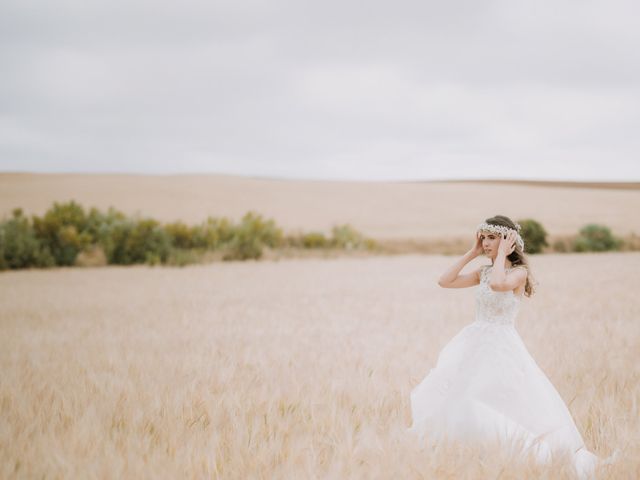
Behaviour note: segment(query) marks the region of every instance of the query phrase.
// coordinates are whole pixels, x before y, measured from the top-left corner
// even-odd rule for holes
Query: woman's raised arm
[[[444,288],[464,288],[474,286],[479,284],[480,280],[479,274],[481,267],[467,274],[461,275],[459,273],[466,264],[476,256],[471,256],[469,252],[468,252],[443,274],[437,284]]]
[[[438,281],[438,285],[444,288],[464,288],[474,286],[479,284],[480,278],[479,276],[480,268],[479,268],[468,274],[463,275],[459,275],[460,272],[465,265],[482,253],[482,241],[480,232],[477,232],[474,244],[471,249],[467,252],[452,266],[442,275]]]

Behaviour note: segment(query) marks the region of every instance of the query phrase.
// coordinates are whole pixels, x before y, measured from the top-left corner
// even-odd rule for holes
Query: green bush
[[[263,248],[265,246],[274,248],[280,246],[283,242],[283,233],[281,229],[277,227],[273,220],[264,220],[262,216],[252,211],[244,215],[239,225],[235,226],[233,238],[226,245],[227,251],[223,257],[224,260],[234,260],[257,259],[262,258]]]
[[[304,234],[302,233],[289,233],[283,237],[283,246],[287,247],[300,248],[304,248],[304,244],[303,240]]]
[[[22,210],[18,208],[13,210],[11,219],[4,221],[0,224],[0,270],[9,269],[16,269],[34,267],[49,267],[55,265],[55,260],[47,247],[37,237],[32,225],[27,218],[23,216]]]
[[[274,248],[280,246],[283,240],[283,232],[275,223],[272,219],[266,220],[260,215],[252,211],[250,211],[242,217],[240,224],[236,229],[236,235],[239,230],[243,230],[257,238],[261,244]]]
[[[234,228],[233,236],[227,244],[227,251],[223,257],[223,260],[235,260],[258,259],[262,256],[263,250],[263,245],[260,237],[259,230],[260,224],[254,221],[253,213],[250,213],[245,215],[241,224]]]
[[[126,253],[126,239],[128,232],[132,227],[131,222],[124,213],[123,213],[111,207],[105,214],[94,208],[91,209],[87,221],[87,231],[92,237],[93,241],[101,247],[109,264],[131,264]]]
[[[171,247],[171,239],[168,233],[162,227],[159,222],[153,219],[142,219],[134,222],[134,226],[130,233],[126,246],[131,260],[135,263],[145,262],[151,264],[158,264],[164,262],[168,257]]]
[[[378,244],[372,239],[367,238],[348,224],[333,226],[331,237],[327,237],[324,233],[318,232],[299,233],[287,235],[283,240],[283,244],[289,247],[300,248],[335,248],[358,249],[364,249],[371,250],[377,248]]]
[[[307,248],[325,248],[330,244],[330,240],[321,232],[310,232],[301,236],[300,242],[302,247]]]
[[[525,253],[541,253],[544,247],[549,246],[547,240],[547,232],[541,224],[535,220],[530,219],[517,220],[521,227],[520,234],[524,241],[525,245]]]
[[[125,265],[139,263],[158,264],[166,261],[171,249],[171,237],[155,219],[126,219],[124,220],[117,220],[109,224],[103,224],[100,229],[99,240],[110,264],[116,264]]]
[[[251,236],[244,232],[238,232],[231,243],[227,246],[227,250],[222,259],[226,261],[231,260],[235,260],[258,259],[262,257],[263,251],[263,246],[257,238]]]
[[[43,217],[33,216],[33,227],[36,235],[42,243],[44,247],[48,247],[57,265],[73,265],[79,252],[92,243],[92,239],[90,233],[86,231],[87,227],[87,217],[82,206],[72,201],[65,203],[54,202],[54,206],[46,212]]]
[[[231,221],[225,217],[221,218],[208,217],[201,225],[194,227],[193,232],[192,244],[194,248],[209,249],[217,249],[222,245],[227,244],[232,241],[234,234],[234,227]]]
[[[91,236],[92,243],[100,243],[104,236],[105,232],[109,230],[109,227],[118,222],[122,222],[127,220],[127,216],[123,212],[119,211],[112,207],[110,207],[105,214],[94,207],[92,207],[87,215],[85,231]]]
[[[208,217],[203,223],[193,226],[177,221],[163,225],[151,218],[131,218],[111,206],[105,213],[93,207],[87,212],[74,201],[64,203],[56,203],[41,217],[33,216],[31,222],[16,208],[13,218],[0,223],[0,269],[58,265],[93,265],[114,264],[127,265],[136,263],[182,265],[199,262],[211,251],[218,250],[224,260],[260,259],[264,248],[291,246],[306,248],[373,248],[376,244],[348,225],[334,226],[331,239],[319,232],[300,233],[286,236],[272,219],[266,219],[254,211],[247,212],[236,226],[227,217],[220,218]],[[221,258],[216,253],[208,258]]]
[[[174,222],[165,225],[165,229],[169,235],[173,247],[183,249],[188,249],[194,247],[194,232],[195,228],[189,226],[182,222]]]
[[[103,249],[109,264],[122,264],[124,265],[132,263],[126,249],[126,243],[130,232],[133,228],[132,222],[126,219],[122,219],[100,225],[98,240]]]
[[[348,224],[334,226],[332,229],[332,236],[330,243],[332,247],[343,248],[350,250],[367,247],[367,242],[365,237]]]
[[[577,252],[594,251],[602,251],[617,250],[621,248],[622,244],[621,240],[613,236],[609,228],[605,226],[596,224],[588,224],[581,229],[578,236],[573,243],[573,251]]]

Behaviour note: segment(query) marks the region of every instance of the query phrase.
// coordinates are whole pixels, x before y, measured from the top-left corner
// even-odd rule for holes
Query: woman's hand
[[[498,248],[498,254],[504,254],[505,257],[512,253],[515,249],[516,232],[513,230],[509,230],[508,234],[500,234],[500,242]]]
[[[476,257],[482,255],[484,250],[483,248],[482,235],[480,231],[479,230],[476,234],[475,242],[469,252],[472,256]]]

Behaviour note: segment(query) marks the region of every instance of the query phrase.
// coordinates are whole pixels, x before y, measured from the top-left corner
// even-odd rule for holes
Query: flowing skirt
[[[443,439],[474,443],[501,442],[506,446],[522,448],[522,453],[532,454],[539,463],[549,463],[556,454],[569,455],[580,478],[590,478],[599,458],[586,449],[584,442],[563,399],[529,353],[514,326],[476,320],[461,330],[440,352],[436,365],[411,392],[411,407],[413,423],[408,431],[416,434],[422,439],[436,440]]]

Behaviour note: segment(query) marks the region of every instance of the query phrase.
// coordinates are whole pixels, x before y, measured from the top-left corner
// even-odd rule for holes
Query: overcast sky
[[[640,3],[631,1],[481,1],[299,1],[278,0],[180,1],[3,0],[0,4],[0,171],[48,171],[180,173],[208,172],[295,178],[387,180],[391,179],[504,178],[603,180],[640,180]]]

